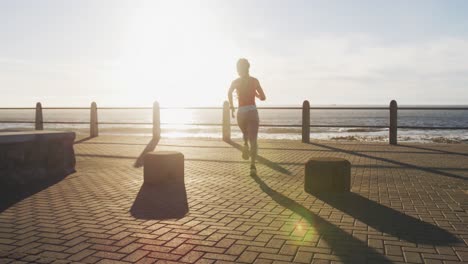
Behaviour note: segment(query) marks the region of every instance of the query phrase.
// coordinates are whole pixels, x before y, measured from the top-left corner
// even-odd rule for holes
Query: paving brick
[[[390,245],[386,245],[385,248],[385,250],[386,254],[390,255],[394,255],[401,256],[403,252],[402,253],[401,247],[397,246]]]
[[[294,259],[294,262],[301,263],[310,263],[313,257],[313,253],[308,252],[298,251]]]
[[[96,252],[95,250],[91,250],[85,249],[69,257],[68,259],[74,261],[80,261],[85,258],[95,253]]]
[[[422,256],[427,262],[427,259],[432,259],[449,260],[453,260],[457,261],[460,259],[455,255],[447,255],[431,254],[423,253]]]
[[[90,247],[90,249],[91,249],[99,251],[103,251],[114,252],[118,251],[121,248],[119,247],[107,245],[95,244]]]
[[[49,251],[45,251],[40,253],[40,256],[43,257],[55,259],[65,259],[69,257],[71,255],[69,254],[64,253]]]
[[[119,240],[112,245],[119,246],[126,246],[132,243],[136,240],[138,239],[136,238],[130,237],[126,237],[124,238]]]
[[[462,261],[467,262],[468,262],[468,251],[458,251],[457,254]]]
[[[196,262],[194,263],[199,264],[210,264],[219,262],[221,261],[216,261],[212,259],[208,259],[202,258],[200,259]]]
[[[420,254],[415,252],[404,252],[404,255],[406,262],[415,263],[423,263],[422,259]]]
[[[151,264],[156,263],[157,259],[156,258],[144,257],[143,258],[136,262],[134,263],[141,264]]]
[[[170,252],[174,254],[184,255],[186,254],[194,248],[195,246],[187,244],[183,244],[181,245],[175,249]]]
[[[232,245],[234,246],[230,246],[228,250],[224,253],[231,255],[235,255],[239,256],[246,248],[246,246],[242,245]]]
[[[142,247],[142,249],[150,251],[164,252],[165,253],[173,251],[175,249],[168,247],[162,246],[146,245]]]
[[[134,263],[136,262],[145,256],[149,253],[150,253],[149,251],[141,250],[137,250],[126,257],[122,260]]]
[[[187,239],[175,238],[173,239],[168,242],[164,244],[164,246],[173,247],[177,247],[184,243],[186,240]]]
[[[67,249],[67,250],[64,251],[67,253],[69,253],[74,254],[83,250],[84,249],[88,248],[88,247],[92,246],[92,244],[86,243],[80,243],[72,247]]]
[[[94,254],[92,255],[95,257],[109,259],[116,260],[120,260],[125,257],[125,254],[118,253],[114,252],[100,251],[98,251]]]
[[[260,253],[249,251],[244,251],[239,257],[237,260],[238,262],[251,263],[256,259],[259,254]]]
[[[89,256],[85,258],[78,263],[88,263],[93,264],[98,262],[102,260],[101,258],[90,256]]]
[[[216,247],[218,247],[229,248],[235,241],[236,240],[232,239],[223,238],[223,239],[219,241],[216,245]]]
[[[293,257],[292,256],[276,254],[262,253],[260,253],[259,258],[266,259],[276,260],[287,261],[292,261]]]
[[[101,260],[96,263],[101,264],[129,264],[132,262],[118,261],[117,261],[113,259],[103,259]]]
[[[204,255],[204,253],[195,251],[191,251],[180,259],[179,261],[182,262],[190,263],[194,263],[200,258]]]
[[[286,255],[295,255],[297,251],[298,247],[297,246],[285,245],[284,245],[279,252],[279,254]]]

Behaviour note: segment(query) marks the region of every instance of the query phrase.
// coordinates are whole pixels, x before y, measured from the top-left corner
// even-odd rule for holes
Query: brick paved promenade
[[[152,199],[157,200],[159,194],[142,187],[142,170],[138,158],[151,140],[145,137],[123,137],[101,136],[76,143],[77,172],[50,186],[46,186],[22,200],[0,209],[0,263],[66,263],[71,262],[94,263],[233,263],[419,263],[445,263],[468,262],[467,200],[468,190],[468,145],[421,144],[398,146],[373,143],[361,143],[317,142],[306,144],[295,141],[260,141],[260,161],[257,178],[249,176],[249,164],[242,160],[238,145],[214,140],[198,140],[162,139],[155,149],[181,151],[185,156],[185,174],[189,213],[181,219],[159,220],[134,212],[132,208],[148,206]],[[304,161],[313,156],[335,156],[347,158],[352,164],[352,194],[311,196],[303,191]]]

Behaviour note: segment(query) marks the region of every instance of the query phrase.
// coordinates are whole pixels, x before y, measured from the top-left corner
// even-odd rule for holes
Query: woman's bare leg
[[[255,109],[255,111],[249,111],[248,114],[248,123],[247,130],[248,138],[250,143],[250,147],[251,165],[255,165],[258,149],[257,139],[258,135],[259,125],[259,118],[258,113]]]
[[[242,133],[244,142],[244,146],[242,150],[242,158],[246,160],[250,159],[249,158],[249,153],[248,138],[249,140],[248,131],[248,124],[247,113],[238,113],[237,117],[238,125]]]

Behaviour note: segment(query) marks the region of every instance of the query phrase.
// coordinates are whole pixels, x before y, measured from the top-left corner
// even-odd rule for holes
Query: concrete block
[[[184,156],[182,153],[174,151],[157,151],[147,153],[144,158],[144,180],[145,184],[184,184]]]
[[[50,178],[63,177],[75,171],[75,165],[76,161],[73,147],[75,136],[75,132],[53,131],[42,131],[0,132],[0,185],[11,186],[21,184],[32,184],[36,181],[42,181]]]
[[[319,158],[313,158],[308,161],[305,166],[305,191],[309,193],[324,192],[339,192],[350,191],[351,179],[351,163],[345,159],[332,157],[321,157]]]

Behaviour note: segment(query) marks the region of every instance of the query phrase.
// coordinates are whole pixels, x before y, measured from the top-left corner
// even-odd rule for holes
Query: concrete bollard
[[[230,141],[231,139],[231,125],[230,121],[231,117],[230,112],[230,106],[229,102],[225,101],[223,105],[222,127],[222,132],[223,140],[226,141]]]
[[[390,115],[389,120],[390,118],[389,133],[389,143],[392,145],[397,145],[397,115],[398,109],[397,102],[394,100],[393,99],[390,103]]]
[[[302,112],[302,142],[305,143],[309,143],[310,141],[310,105],[309,101],[305,100],[303,103]]]
[[[345,159],[330,157],[322,157],[320,158],[313,158],[308,161],[305,166],[305,191],[311,194],[321,192],[341,192],[350,191],[351,181],[351,163]]]
[[[36,103],[35,120],[35,130],[43,130],[43,119],[42,106],[40,102],[38,102]]]
[[[156,100],[153,105],[153,140],[159,140],[160,138],[161,131],[160,122],[160,107],[158,102]]]
[[[97,108],[97,104],[94,102],[91,103],[90,118],[90,137],[97,137],[99,133],[98,130],[98,121]]]
[[[144,161],[144,184],[158,184],[162,185],[167,184],[184,184],[184,156],[182,153],[174,151],[158,151],[145,154]]]

